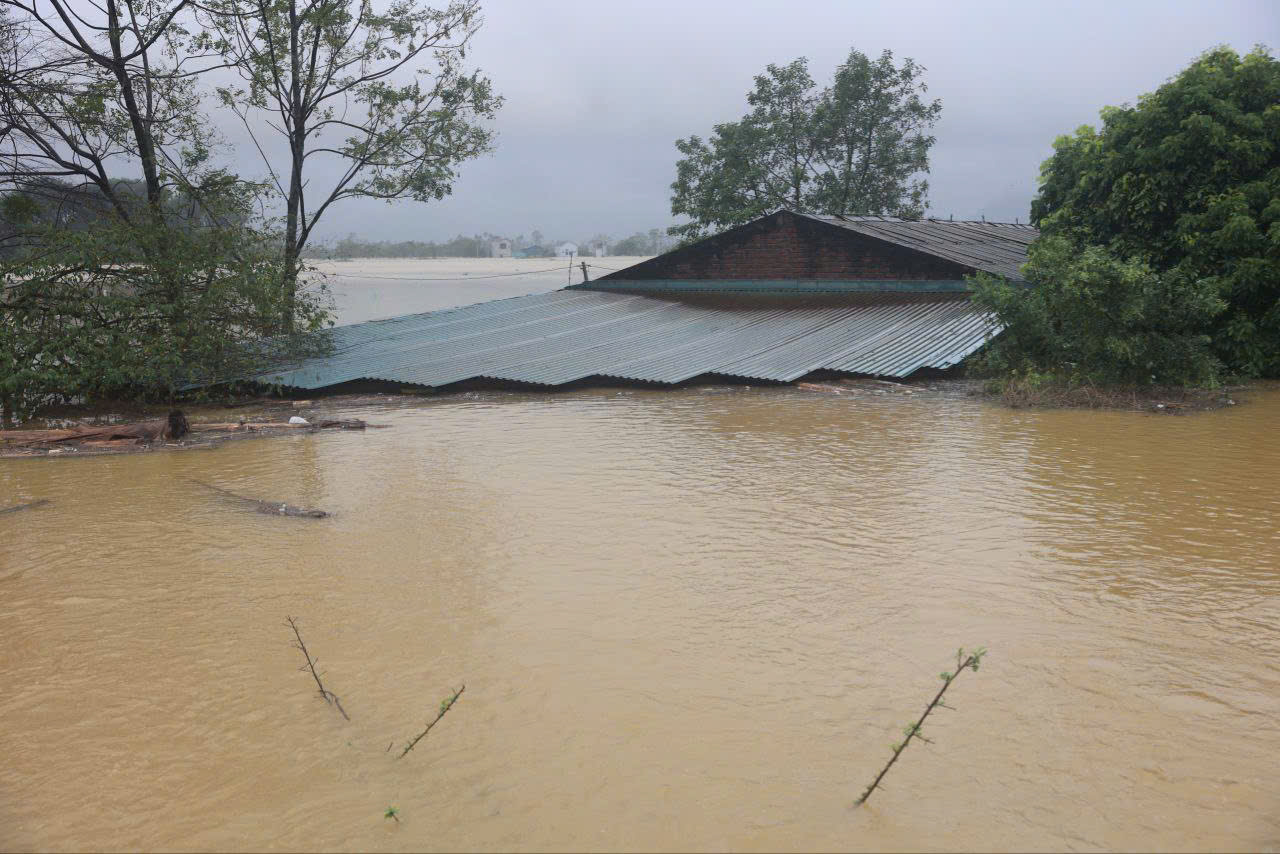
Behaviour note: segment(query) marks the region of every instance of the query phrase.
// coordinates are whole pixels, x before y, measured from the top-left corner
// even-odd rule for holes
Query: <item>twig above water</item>
[[[444,716],[449,711],[465,689],[464,683],[452,696],[441,701],[440,708],[437,715],[426,727],[423,731],[408,744],[397,758],[402,758],[416,746]]]
[[[855,806],[863,805],[880,784],[882,780],[896,762],[913,738],[929,743],[933,742],[921,735],[921,729],[924,722],[935,708],[954,708],[942,702],[942,697],[961,672],[966,669],[978,670],[981,661],[987,652],[985,647],[966,653],[962,647],[957,652],[955,673],[944,672],[939,675],[944,684],[915,723],[907,726],[904,730],[904,741],[892,745],[893,755],[872,782],[855,802]]]
[[[316,682],[320,696],[328,703],[335,705],[346,720],[351,720],[343,708],[337,695],[325,688],[315,668],[315,662],[310,655],[302,639],[294,618],[290,616],[285,620],[293,631],[297,640],[296,647],[303,653],[306,660],[306,665],[304,669],[308,669]]]

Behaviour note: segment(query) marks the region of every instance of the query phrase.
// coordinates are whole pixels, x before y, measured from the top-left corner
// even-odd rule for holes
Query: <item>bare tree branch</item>
[[[290,616],[285,620],[294,633],[297,640],[296,646],[303,654],[306,661],[306,667],[310,672],[317,686],[320,696],[327,702],[335,706],[347,721],[351,720],[343,708],[337,695],[325,688],[315,668],[315,663],[301,637],[298,627],[294,618]]]
[[[441,11],[420,5],[421,0],[395,0],[381,12],[362,0],[203,0],[197,11],[208,35],[205,44],[219,44],[225,61],[235,65],[247,88],[242,122],[249,123],[248,110],[276,115],[279,122],[267,122],[288,147],[288,175],[269,164],[272,179],[285,197],[284,231],[282,236],[283,288],[286,304],[296,289],[300,256],[316,226],[334,204],[351,197],[428,200],[441,198],[450,191],[456,165],[490,149],[493,134],[480,123],[493,116],[501,101],[486,78],[462,72],[460,61],[480,24],[478,0],[452,0]],[[313,185],[306,164],[321,154],[346,161],[336,178],[321,188]],[[419,67],[408,83],[399,79],[434,55],[435,68]]]
[[[427,724],[426,728],[409,743],[397,758],[402,758],[416,746],[444,716],[453,706],[461,695],[465,690],[465,684],[464,684],[449,697],[442,701],[437,715],[431,722]]]

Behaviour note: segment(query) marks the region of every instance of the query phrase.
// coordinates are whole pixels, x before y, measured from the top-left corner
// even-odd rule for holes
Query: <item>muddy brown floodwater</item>
[[[1280,835],[1280,390],[1264,387],[1234,409],[1177,417],[1110,412],[1018,412],[947,394],[836,397],[780,388],[470,394],[354,414],[393,428],[234,443],[214,450],[85,459],[0,461],[0,506],[49,497],[51,504],[0,519],[0,848],[135,850],[722,849],[1277,850]],[[850,806],[936,688],[958,645],[989,647],[983,670],[959,680],[926,728],[934,745],[912,745],[865,808]],[[262,516],[189,482],[332,512],[321,520]],[[292,614],[351,723],[318,698],[283,620]],[[463,682],[459,703],[403,761],[394,757]]]

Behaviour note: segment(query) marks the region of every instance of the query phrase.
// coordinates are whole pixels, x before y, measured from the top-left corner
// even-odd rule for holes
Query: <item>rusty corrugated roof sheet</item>
[[[1019,268],[1026,263],[1028,245],[1040,235],[1035,227],[1023,224],[931,219],[913,221],[881,216],[827,216],[796,214],[814,220],[836,226],[899,246],[918,251],[1017,281],[1023,281]]]
[[[261,381],[310,390],[356,380],[376,380],[435,387],[473,378],[490,378],[553,386],[589,377],[607,377],[671,384],[705,374],[787,382],[819,369],[902,378],[922,368],[947,368],[960,362],[999,330],[994,321],[976,310],[964,294],[850,294],[779,298],[766,295],[705,296],[681,298],[573,289],[334,328],[334,354],[258,377]]]

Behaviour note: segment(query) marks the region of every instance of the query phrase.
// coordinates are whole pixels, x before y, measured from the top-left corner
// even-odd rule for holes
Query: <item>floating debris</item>
[[[19,512],[19,511],[26,510],[48,505],[51,503],[51,499],[38,499],[38,500],[5,508],[0,508],[0,515]]]
[[[79,451],[88,453],[139,452],[157,447],[176,448],[206,448],[219,441],[251,435],[269,436],[300,430],[313,431],[330,429],[363,430],[388,426],[369,424],[359,419],[330,419],[311,421],[293,415],[289,421],[248,421],[190,424],[180,410],[173,410],[168,418],[136,423],[105,426],[80,425],[58,429],[0,431],[0,457],[39,456]]]
[[[328,512],[322,510],[297,507],[281,502],[256,499],[240,495],[215,485],[200,481],[192,480],[191,482],[228,497],[234,499],[253,511],[266,515],[275,515],[306,518],[325,518],[329,516]]]

